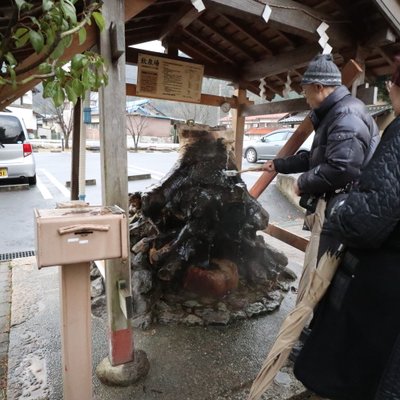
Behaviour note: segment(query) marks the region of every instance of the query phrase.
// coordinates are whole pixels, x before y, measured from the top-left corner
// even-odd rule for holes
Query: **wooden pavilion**
[[[109,205],[116,204],[124,209],[128,207],[125,113],[126,94],[133,95],[137,93],[136,85],[125,85],[125,64],[137,64],[141,53],[179,61],[189,61],[178,56],[180,50],[191,58],[190,62],[204,67],[204,76],[225,80],[235,86],[235,95],[231,98],[202,94],[199,103],[206,105],[220,106],[228,102],[233,111],[233,124],[235,132],[237,161],[241,160],[245,116],[283,112],[302,111],[308,108],[303,99],[272,102],[273,96],[283,94],[288,87],[300,93],[300,79],[308,62],[324,48],[331,47],[334,60],[343,71],[344,80],[352,89],[354,95],[367,82],[372,84],[379,78],[391,74],[393,67],[393,56],[400,52],[400,1],[392,0],[267,0],[105,0],[103,6],[106,28],[99,34],[94,23],[88,28],[86,41],[79,46],[77,37],[62,57],[68,61],[73,55],[96,46],[108,64],[109,84],[100,90],[100,115],[103,204]],[[107,290],[115,293],[107,306],[112,317],[111,328],[116,337],[127,328],[127,322],[122,312],[118,311],[118,294],[113,284],[120,279],[130,283],[129,265],[116,261],[110,261],[106,280]],[[40,59],[28,44],[16,56],[19,63],[18,69],[24,71],[21,77],[34,73]],[[34,81],[16,88],[0,86],[0,110],[4,108],[39,82]],[[77,169],[79,165],[79,122],[74,129],[71,198],[77,199]],[[9,2],[0,2],[0,32],[6,33],[16,17]],[[167,54],[152,54],[129,46],[159,39],[167,49]],[[254,106],[247,99],[247,91],[263,95],[265,102]],[[267,176],[253,194],[257,197],[272,178]],[[117,350],[110,356],[116,364],[128,360],[120,359]],[[299,136],[299,140],[304,140],[311,130],[309,125]],[[43,0],[33,0],[35,10],[39,11]],[[75,2],[78,11],[82,6],[82,0]],[[80,115],[79,102],[76,115]],[[295,146],[286,151],[295,151]]]

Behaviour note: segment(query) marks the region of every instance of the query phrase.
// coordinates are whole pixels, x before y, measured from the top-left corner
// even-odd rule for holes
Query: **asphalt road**
[[[34,208],[54,208],[57,202],[69,200],[69,189],[64,185],[70,180],[71,168],[71,153],[67,152],[58,153],[46,152],[35,153],[38,180],[37,185],[24,190],[6,191],[0,187],[0,204],[1,226],[0,256],[4,254],[34,250],[34,223],[33,212]],[[152,185],[156,183],[171,169],[178,157],[178,152],[140,152],[138,153],[128,153],[128,174],[134,174],[151,173],[151,179],[129,181],[129,192],[150,190]],[[302,219],[302,214],[288,202],[284,196],[276,189],[273,182],[259,199],[263,206],[270,214],[270,220],[275,223],[284,224],[288,221]],[[101,205],[101,170],[99,153],[87,152],[86,169],[86,179],[96,179],[96,185],[86,187],[86,200],[92,205]],[[250,189],[260,174],[256,172],[242,174],[242,178]],[[256,166],[244,160],[243,168]]]

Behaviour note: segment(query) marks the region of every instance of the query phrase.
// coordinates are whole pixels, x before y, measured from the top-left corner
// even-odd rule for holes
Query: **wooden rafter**
[[[187,43],[182,41],[179,45],[179,49],[186,54],[192,58],[200,61],[204,64],[216,64],[216,60],[213,58],[201,52],[196,48]]]
[[[264,43],[258,39],[256,34],[251,32],[249,28],[245,27],[240,23],[232,18],[222,14],[218,14],[223,18],[231,25],[236,29],[254,42],[260,47],[261,47],[266,54],[272,54],[272,51],[267,47],[265,43]]]
[[[183,32],[196,42],[197,42],[202,46],[206,48],[212,53],[216,54],[217,55],[224,60],[229,63],[232,64],[234,63],[232,59],[230,58],[225,54],[214,46],[206,39],[204,39],[198,36],[197,33],[192,31],[187,28],[183,30]]]
[[[214,29],[213,27],[204,20],[202,19],[197,19],[197,23],[202,25],[202,26],[208,30],[215,36],[219,38],[229,45],[229,47],[232,47],[242,55],[248,60],[253,60],[253,57],[249,55],[247,51],[242,47],[239,45],[232,39],[219,30]]]

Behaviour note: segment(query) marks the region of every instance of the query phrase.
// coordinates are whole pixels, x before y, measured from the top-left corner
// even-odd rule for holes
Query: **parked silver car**
[[[278,153],[295,131],[293,128],[285,128],[276,130],[265,135],[258,140],[249,142],[244,144],[243,155],[249,163],[254,163],[260,160],[265,160],[274,159]],[[313,132],[302,145],[297,153],[303,151],[309,151],[311,147],[314,136]]]
[[[29,142],[27,132],[23,120],[14,114],[9,112],[0,112],[0,180],[15,178],[27,180],[31,186],[36,184],[36,169],[32,146]]]

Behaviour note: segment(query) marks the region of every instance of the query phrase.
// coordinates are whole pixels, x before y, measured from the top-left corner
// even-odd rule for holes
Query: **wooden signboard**
[[[180,101],[188,101],[200,103],[201,99],[201,92],[204,66],[202,65],[139,53],[138,58],[138,79],[136,92],[138,96]]]

